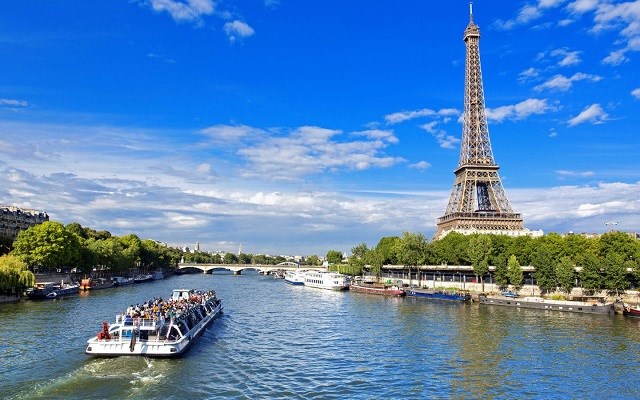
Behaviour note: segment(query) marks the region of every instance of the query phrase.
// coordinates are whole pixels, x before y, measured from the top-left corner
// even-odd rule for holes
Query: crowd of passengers
[[[161,298],[155,298],[141,304],[130,305],[123,315],[124,317],[125,325],[130,325],[141,320],[145,320],[168,321],[172,319],[178,319],[190,312],[195,307],[200,306],[204,306],[209,299],[216,297],[215,291],[210,291],[204,292],[191,290],[189,298],[171,299],[165,300]]]

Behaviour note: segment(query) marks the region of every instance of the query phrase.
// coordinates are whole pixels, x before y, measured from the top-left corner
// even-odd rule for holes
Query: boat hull
[[[526,297],[521,299],[516,298],[496,297],[481,295],[478,300],[481,304],[523,308],[577,313],[614,315],[614,309],[613,304],[591,304],[582,302],[566,301],[540,300],[528,300]]]
[[[400,297],[405,296],[406,292],[403,289],[397,288],[382,287],[366,286],[356,284],[352,284],[349,288],[350,291],[371,294],[387,296]]]
[[[630,308],[625,308],[623,313],[625,316],[632,317],[640,318],[640,308],[636,307],[637,308],[633,308],[629,307]]]
[[[451,293],[440,291],[431,291],[412,289],[408,289],[406,292],[407,296],[422,298],[427,299],[439,300],[454,301],[467,301],[471,300],[471,296],[466,293]]]
[[[27,297],[32,300],[49,300],[58,299],[66,296],[73,295],[79,293],[79,285],[71,285],[63,288],[48,289],[44,290],[34,290],[27,293]]]

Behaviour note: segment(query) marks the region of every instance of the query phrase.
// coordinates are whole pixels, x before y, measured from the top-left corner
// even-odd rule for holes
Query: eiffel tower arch
[[[472,5],[470,2],[470,20],[463,37],[466,47],[465,85],[464,100],[463,129],[458,167],[454,170],[455,178],[445,215],[437,219],[436,239],[452,231],[468,234],[473,233],[482,233],[503,234],[515,236],[526,235],[542,235],[541,231],[532,232],[524,228],[522,215],[513,211],[498,173],[499,167],[496,163],[493,156],[486,117],[479,48],[480,29],[473,21]]]

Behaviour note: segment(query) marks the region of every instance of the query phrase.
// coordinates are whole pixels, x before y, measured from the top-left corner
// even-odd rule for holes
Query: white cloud
[[[597,33],[608,30],[617,30],[625,47],[611,51],[609,55],[602,60],[603,63],[615,66],[627,61],[626,51],[640,51],[640,5],[640,1],[637,0],[633,1],[616,2],[592,0],[579,0],[573,2],[568,5],[568,9],[572,12],[578,14],[583,14],[593,12],[594,25],[590,31]]]
[[[253,36],[255,32],[253,28],[246,23],[239,20],[234,21],[225,23],[223,28],[228,37],[230,42],[234,42],[239,39],[248,37]]]
[[[398,143],[398,139],[392,131],[382,130],[376,129],[367,130],[358,132],[351,133],[356,136],[363,136],[372,139],[379,140],[383,140],[389,143]]]
[[[577,0],[570,3],[567,7],[571,12],[579,14],[585,13],[596,9],[598,5],[598,0]]]
[[[431,116],[436,114],[436,112],[430,109],[425,108],[420,110],[412,111],[405,111],[393,113],[385,116],[385,121],[389,124],[395,124],[403,122],[409,120],[422,117]]]
[[[564,48],[558,49],[551,51],[551,56],[557,57],[561,58],[560,59],[557,64],[559,66],[564,67],[579,64],[581,61],[580,56],[579,58],[580,51],[569,51]]]
[[[631,95],[635,97],[636,99],[640,99],[640,88],[638,88],[634,89],[631,93]]]
[[[244,125],[237,125],[233,126],[220,124],[208,127],[201,130],[198,132],[205,136],[213,143],[220,145],[232,146],[240,143],[243,138],[248,137],[253,138],[258,137],[262,137],[267,133],[259,129]]]
[[[561,91],[565,91],[569,90],[572,86],[573,82],[584,80],[587,80],[593,82],[599,82],[602,78],[601,76],[581,73],[579,72],[570,77],[558,74],[548,80],[540,85],[535,86],[533,89],[539,92],[546,89],[553,90]]]
[[[197,22],[201,21],[201,16],[210,15],[214,13],[215,7],[213,0],[148,0],[147,2],[155,12],[168,12],[176,22]]]
[[[595,173],[591,171],[580,171],[560,170],[556,170],[555,172],[558,177],[562,179],[562,178],[573,177],[591,177],[595,176]]]
[[[539,76],[539,72],[536,68],[532,67],[519,73],[518,78],[519,82],[526,82]]]
[[[609,119],[608,114],[604,112],[604,111],[599,104],[592,104],[584,109],[580,114],[573,118],[568,121],[568,126],[573,126],[587,122],[594,124],[600,124]]]
[[[432,122],[421,125],[421,128],[430,133],[436,140],[438,144],[441,148],[450,149],[455,149],[460,142],[460,139],[450,135],[448,135],[446,131],[436,129],[437,121]]]
[[[397,137],[385,131],[375,131],[356,132],[354,136],[365,136],[367,140],[346,141],[333,139],[342,135],[343,131],[333,130],[311,126],[305,126],[296,129],[284,136],[270,137],[258,141],[240,149],[237,153],[247,161],[247,165],[243,172],[245,177],[261,177],[270,180],[296,181],[302,177],[317,174],[323,172],[333,172],[344,169],[351,170],[363,170],[371,168],[387,168],[404,161],[401,157],[386,157],[381,153],[389,144],[397,143]]]
[[[528,24],[528,23],[540,18],[545,10],[545,9],[556,7],[565,2],[567,0],[540,0],[535,4],[525,4],[519,11],[516,17],[505,21],[503,20],[496,20],[493,25],[500,29],[507,30],[513,29],[517,26]]]
[[[497,122],[501,122],[507,119],[512,119],[519,120],[524,119],[531,115],[538,114],[543,114],[549,111],[557,111],[556,107],[549,105],[546,99],[528,99],[514,105],[503,106],[493,109],[486,108],[486,112],[487,120]]]
[[[602,60],[602,63],[605,64],[616,66],[621,64],[629,60],[625,55],[625,51],[623,50],[615,50],[617,51],[612,51],[609,55]]]
[[[419,162],[414,164],[410,164],[409,167],[411,168],[423,170],[428,168],[432,165],[426,161],[421,161]]]
[[[411,111],[405,111],[389,114],[384,117],[386,122],[391,125],[399,123],[418,118],[428,117],[433,116],[444,117],[448,117],[460,115],[460,111],[454,108],[449,108],[441,109],[437,112],[431,109],[425,108],[424,109]]]
[[[24,108],[29,107],[30,104],[26,101],[22,100],[10,99],[0,99],[0,107],[19,108]]]

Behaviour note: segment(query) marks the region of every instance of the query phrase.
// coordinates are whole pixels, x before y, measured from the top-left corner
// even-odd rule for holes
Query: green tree
[[[326,258],[329,264],[340,264],[342,261],[343,255],[341,252],[334,250],[329,250],[327,253]]]
[[[238,263],[241,264],[251,264],[252,256],[253,255],[242,253],[241,252],[238,256]]]
[[[108,239],[102,240],[89,239],[88,242],[89,247],[96,257],[96,264],[102,268],[108,269],[112,272],[117,273],[125,271],[133,267],[128,258],[124,256],[124,251],[125,249],[123,243],[115,237],[109,237]]]
[[[35,277],[33,273],[28,270],[27,264],[20,260],[17,256],[9,255],[2,255],[0,258],[0,293],[18,293],[30,287],[34,286],[35,282]]]
[[[308,257],[307,256],[306,262],[307,260],[307,264],[312,266],[316,266],[320,265],[320,260],[318,256],[316,255],[312,255]]]
[[[469,241],[467,253],[473,267],[474,273],[480,277],[482,286],[482,290],[484,293],[484,276],[489,272],[489,264],[488,266],[489,257],[492,251],[492,241],[490,235],[473,235]]]
[[[517,289],[518,289],[522,286],[524,277],[522,268],[516,256],[515,255],[511,255],[508,260],[508,264],[507,267],[509,280],[512,285]]]
[[[543,242],[540,246],[533,254],[532,259],[532,263],[535,268],[535,278],[540,289],[544,292],[550,291],[556,288],[555,266],[555,262],[551,254]]]
[[[631,237],[627,234],[623,232],[608,232],[599,237],[600,256],[604,259],[610,254],[616,254],[621,256],[624,261],[631,259],[636,255],[640,247],[640,241]]]
[[[398,242],[401,240],[399,236],[382,237],[375,248],[378,253],[378,255],[382,257],[383,261],[383,265],[386,264],[394,265],[398,264],[396,253],[396,249]]]
[[[382,267],[384,264],[384,256],[379,252],[377,248],[368,251],[365,257],[366,264],[369,264],[371,273],[376,277],[376,281],[379,281],[381,276]]]
[[[396,243],[397,259],[402,265],[409,266],[416,266],[422,264],[425,257],[427,245],[427,239],[420,233],[412,233],[404,231],[401,239]]]
[[[52,221],[47,221],[20,232],[14,242],[14,248],[11,254],[15,255],[30,266],[41,267],[46,271],[50,271],[65,266],[69,266],[74,258],[78,256],[79,248],[78,237],[74,234],[65,230],[61,223]]]
[[[575,278],[575,267],[573,262],[571,258],[567,256],[562,256],[555,267],[555,274],[558,286],[567,293],[570,293],[574,286]]]
[[[603,278],[602,263],[599,257],[589,251],[580,257],[579,264],[582,267],[579,276],[582,283],[582,287],[589,290],[595,290],[603,288]]]
[[[630,284],[627,277],[627,271],[623,255],[611,252],[607,254],[604,260],[604,283],[605,289],[616,292],[616,294],[627,289]]]
[[[129,234],[118,238],[117,239],[121,245],[121,252],[120,257],[122,258],[123,268],[132,268],[141,264],[141,260],[142,246],[142,242],[138,236],[134,234]]]
[[[470,237],[457,232],[450,232],[443,238],[432,242],[430,251],[433,256],[433,260],[435,264],[462,265],[470,265],[471,263],[466,250],[469,243]]]
[[[507,262],[504,261],[504,258],[501,258],[495,266],[494,280],[497,285],[502,289],[507,287],[509,283],[509,271]]]
[[[369,249],[365,243],[361,243],[351,249],[352,255],[348,259],[348,263],[353,269],[358,270],[362,270],[365,264],[365,257]]]
[[[228,252],[224,255],[223,262],[225,264],[237,264],[238,262],[238,258],[235,254]]]
[[[518,261],[522,265],[531,265],[534,251],[536,248],[536,243],[535,239],[530,236],[518,236],[513,239],[509,248],[506,254],[515,255]]]

